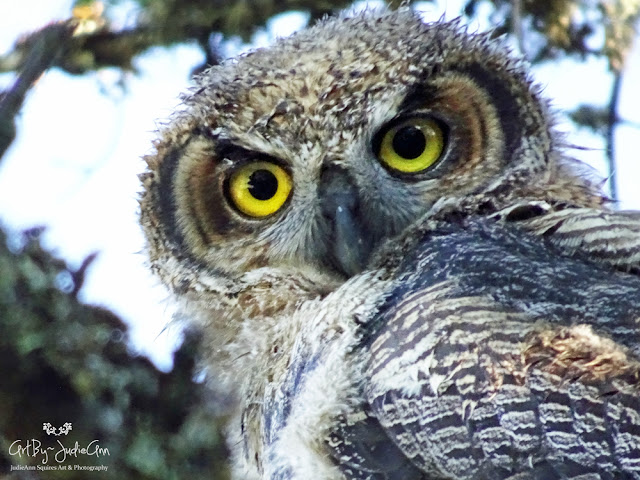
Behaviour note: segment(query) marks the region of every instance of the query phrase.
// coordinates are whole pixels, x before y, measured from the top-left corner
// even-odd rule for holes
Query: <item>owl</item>
[[[172,293],[181,315],[201,331],[210,382],[234,399],[227,429],[237,479],[640,479],[640,213],[614,211],[593,175],[568,156],[548,105],[526,71],[528,66],[487,34],[469,34],[459,22],[425,23],[407,7],[394,11],[371,11],[324,20],[314,27],[207,70],[160,132],[141,178],[140,221],[146,236],[150,268]]]

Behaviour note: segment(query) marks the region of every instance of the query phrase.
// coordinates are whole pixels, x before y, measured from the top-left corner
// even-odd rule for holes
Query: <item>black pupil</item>
[[[426,145],[426,139],[424,134],[419,128],[412,126],[406,126],[399,129],[395,134],[392,143],[393,148],[396,153],[403,158],[408,159],[414,159],[420,156],[424,152]]]
[[[255,198],[259,200],[267,200],[272,198],[276,194],[278,187],[278,183],[277,179],[273,173],[267,170],[261,169],[262,170],[257,170],[250,175],[249,182],[249,193]]]

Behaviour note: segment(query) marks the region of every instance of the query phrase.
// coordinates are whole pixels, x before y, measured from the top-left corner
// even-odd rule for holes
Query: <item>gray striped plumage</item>
[[[358,320],[357,332],[345,355],[344,361],[363,376],[353,381],[355,409],[337,419],[327,438],[328,451],[347,479],[377,480],[424,479],[486,480],[503,479],[640,479],[640,277],[604,265],[610,258],[592,260],[590,240],[568,251],[554,239],[531,235],[522,228],[553,221],[534,204],[537,215],[526,220],[509,218],[507,211],[493,217],[446,217],[420,225],[406,239],[412,246],[404,256],[380,261],[393,271],[392,286],[372,317]],[[267,444],[271,445],[287,423],[294,404],[331,353],[332,346],[312,340],[318,331],[301,336],[280,395],[276,395],[267,415],[267,424],[278,423]],[[281,467],[268,478],[299,478],[293,469],[273,458]]]
[[[579,253],[595,262],[610,266],[623,271],[640,274],[640,212],[634,211],[624,211],[616,212],[596,210],[584,208],[582,209],[566,209],[537,216],[529,221],[521,222],[523,227],[531,233],[545,237],[549,243],[560,248],[566,253]]]
[[[460,223],[439,223],[423,236],[397,273],[403,278],[366,333],[367,367],[366,397],[372,411],[400,449],[433,478],[479,479],[640,478],[640,278],[592,265],[590,260],[565,257],[544,238],[534,238],[511,226],[473,218]]]

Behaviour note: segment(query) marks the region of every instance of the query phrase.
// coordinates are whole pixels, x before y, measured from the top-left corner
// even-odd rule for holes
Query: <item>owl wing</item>
[[[514,224],[533,234],[543,237],[545,241],[562,250],[565,254],[581,256],[594,262],[613,267],[622,271],[640,274],[640,211],[607,211],[588,208],[569,208],[551,212],[544,203],[532,202],[500,211],[496,216]]]
[[[399,281],[374,320],[366,326],[362,347],[367,353],[365,392],[367,407],[396,446],[429,478],[464,479],[640,479],[640,277],[560,254],[552,245],[513,226],[484,219],[444,224],[426,234],[403,260]],[[566,238],[585,228],[558,215],[555,222],[533,224],[543,233],[545,228],[555,228],[555,235],[566,232]],[[604,253],[609,250],[590,240],[580,247]],[[585,214],[583,218],[606,222],[610,217]],[[555,241],[562,252],[569,242],[557,237]]]

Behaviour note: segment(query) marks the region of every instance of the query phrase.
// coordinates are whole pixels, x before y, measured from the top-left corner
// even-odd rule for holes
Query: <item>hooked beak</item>
[[[323,172],[321,177],[320,190],[322,212],[329,225],[331,243],[328,249],[330,256],[330,261],[333,266],[348,277],[352,276],[362,271],[367,264],[372,247],[371,236],[364,225],[359,216],[359,198],[357,190],[346,171],[338,167],[330,167]]]

